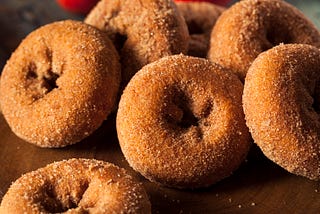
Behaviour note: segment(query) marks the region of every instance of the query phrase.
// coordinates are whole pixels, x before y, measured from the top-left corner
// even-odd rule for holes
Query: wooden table
[[[36,169],[54,161],[75,157],[92,158],[108,161],[125,168],[135,177],[143,183],[150,197],[153,213],[260,213],[320,213],[320,182],[311,181],[305,178],[290,174],[264,157],[257,147],[253,146],[246,161],[233,175],[209,188],[197,190],[179,190],[163,187],[148,181],[131,169],[121,153],[116,134],[115,125],[115,114],[111,116],[95,133],[78,144],[60,149],[45,149],[34,146],[20,139],[12,133],[2,115],[0,115],[0,201],[12,182],[25,173]],[[69,18],[78,19],[83,18],[66,13],[57,7],[54,0],[32,0],[26,1],[20,0],[0,0],[0,66],[2,67],[13,49],[17,46],[27,33],[40,26],[50,22]]]

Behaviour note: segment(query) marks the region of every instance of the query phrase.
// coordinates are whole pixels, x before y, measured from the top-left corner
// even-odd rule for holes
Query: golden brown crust
[[[180,12],[184,18],[188,27],[190,38],[189,44],[188,55],[193,56],[205,58],[208,52],[209,46],[210,35],[213,27],[216,21],[220,15],[225,9],[224,7],[216,5],[212,3],[204,2],[176,2],[177,6]]]
[[[242,81],[244,80],[248,69],[254,59],[262,52],[281,43],[298,43],[309,44],[320,48],[320,36],[319,32],[313,24],[296,8],[282,0],[244,0],[234,5],[223,13],[217,21],[212,31],[208,56],[209,60],[216,62],[234,71]]]
[[[115,49],[104,33],[84,23],[73,21],[63,21],[46,25],[31,33],[19,46],[5,66],[1,78],[0,102],[3,114],[14,133],[25,140],[42,147],[60,147],[76,143],[90,134],[97,129],[113,108],[116,98],[120,80],[120,70],[119,59]]]
[[[319,118],[320,108],[320,52],[317,48],[307,45],[292,45],[280,45],[261,54],[253,63],[248,72],[245,82],[243,101],[247,124],[254,140],[262,150],[267,157],[290,172],[316,180],[320,180],[320,122]]]
[[[120,54],[122,69],[122,85],[126,85],[130,79],[141,67],[162,57],[187,51],[188,39],[188,33],[186,25],[182,17],[178,11],[174,3],[170,0],[146,0],[142,1],[138,0],[102,0],[97,5],[89,14],[84,21],[87,23],[93,25],[102,30],[106,31],[109,36],[116,45]],[[120,37],[121,42],[118,41]]]
[[[0,213],[6,214],[15,213],[151,213],[151,206],[147,195],[142,185],[126,173],[126,171],[112,164],[106,162],[90,159],[72,159],[68,160],[56,162],[22,176],[13,183],[3,198],[0,209]]]
[[[230,175],[240,164],[246,156],[249,146],[249,133],[245,124],[241,101],[243,86],[237,77],[219,66],[204,59],[179,55],[165,57],[142,68],[131,80],[124,91],[120,101],[117,117],[117,131],[121,149],[129,163],[132,167],[150,180],[174,187],[181,188],[195,188],[208,186]]]

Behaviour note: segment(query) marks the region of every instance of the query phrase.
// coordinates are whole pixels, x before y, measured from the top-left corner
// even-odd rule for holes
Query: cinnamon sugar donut
[[[204,2],[176,2],[177,6],[179,10],[184,18],[188,27],[190,38],[189,44],[188,55],[193,56],[201,57],[205,58],[207,55],[209,47],[209,43],[211,31],[216,21],[220,15],[225,9],[224,7],[216,5],[212,3]]]
[[[188,32],[187,27],[183,19],[172,0],[149,0],[145,1],[135,0],[101,0],[91,12],[86,16],[85,22],[105,31],[113,41],[120,54],[122,70],[122,84],[124,87],[134,74],[143,66],[162,57],[182,52],[186,53],[188,45]]]
[[[315,180],[320,180],[320,74],[320,50],[310,45],[294,44],[288,44],[275,47],[258,56],[248,71],[245,81],[243,100],[247,124],[250,129],[253,139],[267,157],[290,172],[299,175]]]
[[[1,202],[0,213],[12,214],[21,213],[151,213],[151,206],[147,195],[142,185],[126,173],[126,171],[112,164],[106,162],[90,159],[71,159],[50,164],[45,167],[23,175],[12,184]]]
[[[131,166],[137,171],[152,181],[179,188],[195,188],[208,186],[230,175],[240,164],[246,156],[250,143],[248,130],[245,124],[241,101],[243,86],[236,76],[219,66],[204,59],[180,55],[176,55],[163,58],[142,68],[130,81],[121,97],[116,122],[118,137],[122,152]]]
[[[260,53],[273,47],[281,43],[298,43],[309,44],[320,48],[320,33],[312,23],[296,8],[282,0],[244,0],[237,3],[223,13],[217,21],[212,31],[208,56],[209,60],[216,62],[232,70],[238,75],[241,80],[244,80],[248,69],[252,62]]]
[[[89,135],[100,126],[112,109],[115,103],[120,80],[120,68],[118,55],[110,40],[103,33],[93,27],[77,21],[61,21],[44,26],[33,32],[22,42],[6,64],[1,77],[0,99],[2,112],[13,132],[24,140],[42,147],[61,147],[75,143]]]

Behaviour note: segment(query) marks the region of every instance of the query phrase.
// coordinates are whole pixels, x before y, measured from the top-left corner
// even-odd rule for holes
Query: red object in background
[[[57,0],[58,3],[61,7],[70,12],[81,14],[87,14],[96,4],[99,0]]]
[[[177,2],[207,2],[212,3],[223,6],[227,6],[227,4],[232,0],[174,0]]]
[[[61,7],[70,12],[81,14],[87,14],[96,4],[99,0],[56,0]],[[207,2],[217,4],[223,6],[227,6],[227,4],[232,0],[174,0],[177,2]]]

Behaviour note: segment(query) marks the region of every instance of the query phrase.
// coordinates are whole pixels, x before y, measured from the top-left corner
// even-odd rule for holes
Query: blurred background
[[[84,15],[78,15],[68,12],[60,7],[55,0],[0,0],[0,73],[7,59],[8,59],[12,52],[26,35],[33,30],[43,25],[54,21],[68,19],[73,19],[82,20]],[[300,9],[308,17],[313,21],[316,26],[320,29],[320,0],[286,0]],[[237,0],[229,0],[228,6],[234,4]]]
[[[320,31],[320,0],[288,0],[286,1],[294,5],[300,9],[303,13],[311,19],[318,28]]]

